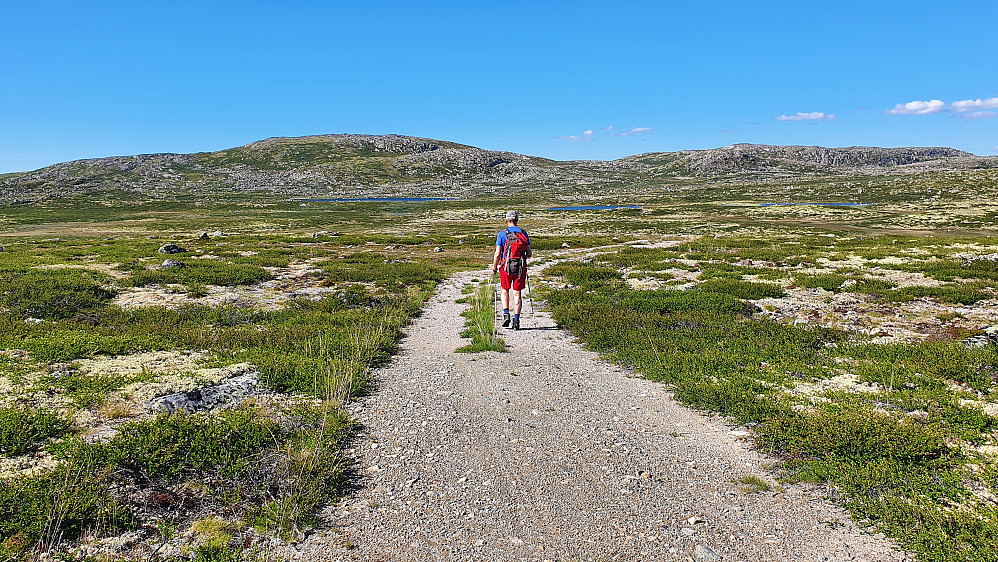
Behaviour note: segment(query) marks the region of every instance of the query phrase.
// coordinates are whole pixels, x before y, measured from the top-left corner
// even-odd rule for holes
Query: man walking
[[[518,211],[511,210],[506,213],[506,228],[498,233],[492,267],[493,273],[499,271],[501,289],[500,293],[503,309],[503,327],[509,327],[511,323],[514,330],[520,330],[520,315],[522,302],[521,293],[525,285],[527,276],[526,259],[532,256],[529,238],[526,232],[517,226],[518,218]],[[510,317],[510,305],[512,305],[513,317]]]

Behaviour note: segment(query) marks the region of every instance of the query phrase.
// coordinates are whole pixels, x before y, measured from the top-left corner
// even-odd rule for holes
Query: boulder
[[[193,413],[209,411],[224,407],[235,406],[258,394],[260,372],[254,368],[250,368],[241,373],[227,379],[218,384],[159,397],[150,401],[147,406],[148,410],[155,412],[161,411],[170,412],[183,411],[187,413]]]
[[[175,244],[171,244],[167,243],[169,244],[164,244],[159,248],[158,252],[162,254],[171,254],[184,253],[189,251]]]
[[[182,268],[187,266],[184,263],[174,259],[166,259],[162,264],[162,269]]]
[[[204,231],[198,236],[199,241],[200,240],[208,240],[209,238],[208,232]]]

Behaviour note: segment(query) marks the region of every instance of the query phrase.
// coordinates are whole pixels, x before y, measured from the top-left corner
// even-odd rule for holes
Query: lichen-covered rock
[[[225,407],[235,406],[252,397],[258,393],[260,371],[253,369],[227,379],[218,384],[197,388],[187,391],[159,397],[152,400],[148,403],[147,409],[154,412],[159,411],[171,412],[182,411],[189,413],[203,412]]]
[[[163,244],[158,250],[159,253],[164,254],[171,254],[184,253],[189,251],[175,244],[169,243],[167,244]]]

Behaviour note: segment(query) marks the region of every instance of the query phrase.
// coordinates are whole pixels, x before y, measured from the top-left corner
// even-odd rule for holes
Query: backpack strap
[[[511,250],[510,239],[511,236],[516,236],[507,228],[503,231],[506,236],[505,241],[503,246],[502,261],[503,264],[507,264],[508,262],[510,250]]]

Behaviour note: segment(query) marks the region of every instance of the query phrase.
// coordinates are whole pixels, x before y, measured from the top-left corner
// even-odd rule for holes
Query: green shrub
[[[348,434],[353,425],[348,416],[329,402],[318,405],[300,405],[285,413],[291,416],[295,430],[289,434],[279,449],[284,460],[275,475],[277,493],[274,500],[260,505],[248,518],[257,526],[287,531],[316,523],[317,514],[337,493],[342,483],[345,467],[339,453],[342,441]]]
[[[740,299],[750,299],[777,298],[785,295],[781,286],[775,284],[745,281],[734,279],[720,278],[722,279],[711,279],[698,283],[694,290],[705,292],[710,292],[727,294]]]
[[[260,452],[274,444],[280,430],[273,422],[260,416],[256,410],[246,408],[226,411],[217,416],[191,415],[180,413],[158,415],[154,420],[127,423],[119,428],[119,434],[109,442],[96,448],[107,465],[127,469],[148,477],[172,477],[195,472],[210,471],[225,475],[243,475],[258,459]]]
[[[900,264],[884,264],[883,267],[898,270],[912,272],[921,272],[940,281],[951,282],[959,278],[964,279],[976,279],[998,281],[998,261],[983,259],[970,262],[945,259],[942,260],[922,261],[916,261]]]
[[[809,415],[789,415],[768,420],[760,428],[757,440],[792,458],[821,458],[832,461],[866,462],[877,459],[889,459],[911,463],[921,463],[944,456],[948,450],[941,435],[935,430],[912,419],[901,419],[879,414],[867,409],[850,409],[842,411],[828,410]]]
[[[750,267],[736,265],[725,262],[712,262],[710,263],[700,263],[701,273],[699,280],[703,281],[711,279],[731,279],[740,280],[744,274],[757,274],[761,270]]]
[[[897,287],[892,283],[882,279],[874,279],[854,277],[836,273],[830,274],[819,274],[815,275],[795,274],[794,278],[797,286],[808,288],[819,288],[836,293],[845,292],[875,294],[883,296]],[[847,280],[851,280],[856,283],[842,287]]]
[[[21,318],[32,317],[55,320],[72,317],[82,313],[92,312],[104,306],[115,296],[115,292],[102,286],[95,278],[95,273],[73,269],[36,270],[31,269],[19,271],[0,271],[0,306],[9,309],[14,316]]]
[[[46,440],[52,438],[58,438],[66,434],[71,428],[71,424],[56,413],[49,410],[11,407],[0,409],[0,454],[7,456],[18,456],[37,449]]]
[[[43,379],[36,387],[45,390],[62,389],[74,402],[78,406],[86,408],[101,404],[111,392],[134,382],[149,380],[151,376],[118,374],[102,375],[86,374],[74,371],[67,374],[62,374],[58,376],[49,376]]]
[[[663,315],[679,312],[689,312],[698,311],[737,314],[746,311],[745,303],[738,297],[730,295],[725,292],[666,290],[631,291],[619,294],[619,303],[627,309],[642,312],[652,312]]]
[[[131,272],[131,283],[136,286],[143,286],[153,284],[181,284],[189,286],[208,285],[230,286],[249,285],[271,279],[272,275],[259,266],[216,260],[188,260],[183,267],[148,269],[141,269]]]
[[[438,268],[429,264],[413,261],[394,261],[383,254],[372,252],[364,252],[341,258],[334,259],[320,264],[327,283],[361,282],[372,283],[393,290],[399,290],[409,286],[415,286],[425,289],[431,288],[444,278],[443,272]]]
[[[545,274],[551,276],[562,276],[566,282],[574,285],[583,286],[599,285],[612,280],[618,280],[622,278],[620,272],[615,268],[597,266],[572,262],[563,262],[551,266],[545,269]]]
[[[605,236],[586,236],[582,237],[576,236],[554,236],[532,235],[530,240],[532,250],[538,251],[553,250],[561,249],[565,243],[571,248],[591,248],[624,243],[619,240],[615,240],[611,237]],[[495,237],[490,237],[490,242],[494,245]]]
[[[820,288],[832,292],[840,292],[842,284],[847,280],[853,279],[845,275],[834,273],[829,274],[818,274],[814,275],[794,274],[794,278],[796,286],[804,288]]]
[[[21,558],[40,541],[58,537],[69,540],[75,539],[88,529],[99,528],[103,533],[128,528],[132,523],[130,511],[119,503],[109,491],[110,473],[82,457],[78,462],[66,463],[49,472],[18,479],[0,479],[0,556],[5,560]]]
[[[985,285],[974,283],[953,285],[944,285],[937,287],[926,287],[918,286],[906,287],[882,293],[885,299],[892,302],[908,302],[917,298],[928,297],[937,299],[942,302],[949,303],[969,305],[977,302],[995,297],[995,293]]]

